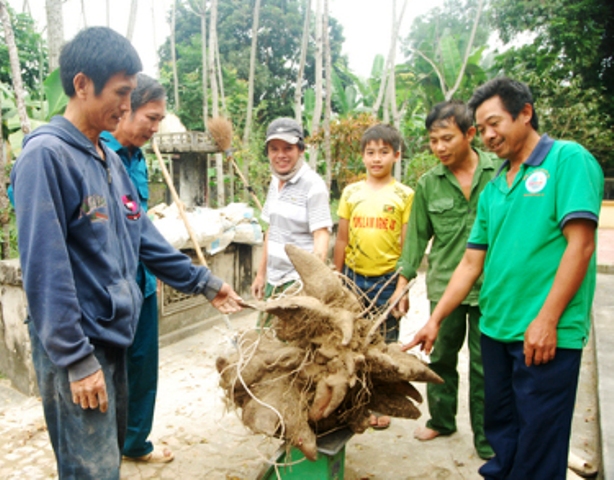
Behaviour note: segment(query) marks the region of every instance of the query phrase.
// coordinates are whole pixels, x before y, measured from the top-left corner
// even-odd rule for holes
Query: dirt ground
[[[123,462],[121,479],[166,479],[249,480],[256,479],[280,445],[279,441],[252,434],[244,428],[236,414],[227,410],[219,387],[215,361],[218,355],[233,348],[228,331],[221,323],[219,327],[212,328],[161,349],[159,393],[152,439],[156,443],[169,445],[175,453],[175,461],[165,465],[149,465]],[[390,428],[382,431],[369,430],[350,439],[345,448],[345,480],[382,479],[480,479],[477,470],[482,463],[473,448],[467,409],[467,352],[462,350],[459,362],[461,377],[457,434],[424,443],[413,438],[413,431],[429,418],[426,404],[421,404],[422,418],[415,421],[394,419]],[[21,396],[0,381],[0,447],[3,453],[0,457],[0,479],[57,479],[54,459],[45,428],[39,399]],[[585,349],[571,443],[574,453],[593,461],[597,454],[597,416],[595,367],[592,343]],[[422,274],[411,292],[411,312],[402,322],[402,340],[408,340],[428,317],[428,303],[425,298],[424,281]],[[235,329],[242,329],[255,327],[255,313],[230,318]],[[424,384],[414,383],[423,394]],[[570,472],[568,479],[578,478]]]

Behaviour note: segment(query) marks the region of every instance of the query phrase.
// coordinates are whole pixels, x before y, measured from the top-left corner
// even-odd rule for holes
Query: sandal
[[[372,411],[369,423],[370,427],[376,430],[383,430],[389,428],[391,423],[391,419],[389,416],[380,414]]]
[[[169,463],[174,459],[174,455],[172,451],[167,447],[162,447],[154,446],[154,449],[150,453],[140,457],[126,457],[132,460],[137,462],[152,463]]]

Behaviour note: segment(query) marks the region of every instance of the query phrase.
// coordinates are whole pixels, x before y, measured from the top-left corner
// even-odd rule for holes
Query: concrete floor
[[[279,441],[252,434],[245,429],[235,413],[227,411],[218,385],[218,376],[213,363],[218,355],[233,348],[229,341],[229,331],[222,324],[160,349],[160,382],[155,422],[152,437],[155,443],[167,445],[173,449],[176,458],[171,464],[154,466],[124,461],[121,479],[186,479],[231,480],[256,479],[279,446]],[[369,430],[363,434],[354,436],[346,445],[345,480],[382,479],[480,479],[477,470],[482,463],[473,448],[467,409],[467,354],[463,350],[459,363],[461,378],[457,434],[424,443],[413,439],[413,431],[428,419],[427,405],[421,405],[422,418],[416,421],[395,419],[388,430],[380,431]],[[0,479],[57,479],[53,455],[45,428],[39,399],[22,396],[0,382],[0,447],[3,453],[0,457]],[[572,449],[576,454],[593,462],[598,458],[598,421],[594,351],[592,342],[585,351],[573,429]],[[411,311],[402,324],[402,340],[408,340],[428,317],[428,303],[425,298],[424,280],[422,274],[411,292]],[[235,329],[252,328],[255,324],[255,314],[231,317]],[[424,385],[416,385],[424,394]],[[568,479],[578,478],[570,472]]]

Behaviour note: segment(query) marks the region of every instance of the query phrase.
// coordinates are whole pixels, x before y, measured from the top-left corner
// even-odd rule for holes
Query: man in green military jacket
[[[465,104],[459,101],[450,101],[437,104],[428,115],[425,123],[429,134],[431,150],[441,162],[426,173],[418,181],[402,254],[398,264],[401,269],[394,299],[415,275],[431,239],[432,240],[426,277],[427,293],[433,311],[463,255],[476,214],[479,194],[495,174],[501,162],[492,155],[472,148],[471,143],[476,133],[471,114]],[[431,368],[445,380],[443,384],[427,384],[427,395],[430,417],[425,427],[418,428],[413,435],[420,440],[427,441],[441,435],[450,435],[457,430],[455,417],[457,412],[459,375],[457,371],[458,354],[467,336],[470,355],[469,375],[470,393],[469,403],[471,423],[474,436],[474,445],[479,456],[484,459],[492,458],[493,452],[484,435],[484,389],[480,342],[478,297],[481,281],[477,281],[464,301],[444,322],[431,355]],[[397,306],[398,314],[406,313],[410,305],[406,296]]]

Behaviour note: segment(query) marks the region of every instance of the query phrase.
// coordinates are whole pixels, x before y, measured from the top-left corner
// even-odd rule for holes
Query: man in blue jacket
[[[60,55],[60,77],[69,101],[65,113],[25,138],[23,152],[11,172],[11,182],[14,188],[20,257],[28,307],[28,324],[34,364],[49,433],[56,457],[60,479],[118,479],[127,418],[126,350],[133,341],[143,297],[135,279],[140,261],[159,279],[184,293],[203,294],[224,314],[239,311],[241,299],[231,287],[205,268],[193,265],[189,258],[168,244],[140,207],[138,193],[118,156],[99,139],[101,131],[114,131],[123,115],[130,110],[130,95],[136,84],[136,74],[142,67],[139,56],[127,39],[105,26],[84,29],[64,46]]]
[[[127,351],[128,397],[128,422],[123,452],[124,456],[134,460],[152,463],[165,463],[173,460],[174,456],[169,447],[157,448],[148,439],[153,424],[158,378],[158,310],[156,290],[157,284],[156,277],[150,273],[143,264],[139,262],[136,279],[144,299],[133,343]],[[117,127],[113,133],[105,131],[100,136],[101,140],[120,157],[138,193],[138,198],[142,211],[147,212],[149,195],[147,163],[141,148],[158,130],[160,122],[165,116],[166,109],[165,90],[156,80],[140,72],[137,76],[137,87],[132,91],[130,103],[130,112],[123,115]]]

